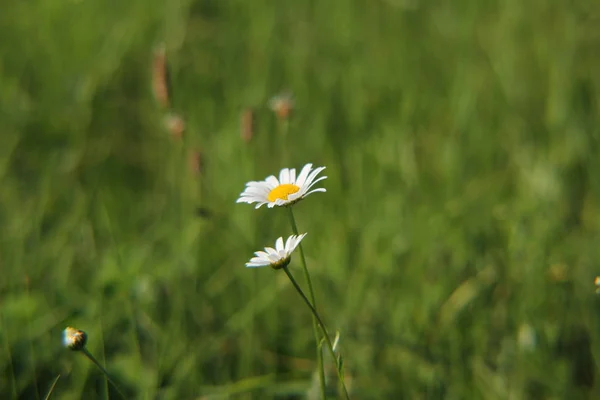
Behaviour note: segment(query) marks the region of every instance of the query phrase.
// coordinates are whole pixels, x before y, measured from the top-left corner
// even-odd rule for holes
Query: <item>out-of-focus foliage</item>
[[[132,399],[299,398],[309,389],[315,365],[310,316],[284,275],[267,269],[249,270],[243,267],[254,251],[291,232],[284,212],[234,204],[245,183],[308,162],[327,166],[326,192],[298,204],[296,212],[314,281],[319,307],[329,327],[339,331],[353,398],[544,399],[599,397],[595,360],[600,354],[599,300],[594,293],[593,277],[600,273],[600,117],[600,2],[360,0],[346,1],[34,0],[3,2],[0,17],[0,398],[42,399],[58,374],[62,374],[52,398],[71,399],[117,398],[97,369],[84,358],[61,347],[60,334],[68,324],[89,333],[88,346]],[[164,122],[168,112],[155,100],[151,89],[153,51],[163,42],[170,71],[172,111],[182,117],[187,127],[181,139],[169,134]],[[279,122],[267,104],[272,95],[288,91],[294,95],[295,107],[287,124]],[[252,141],[240,139],[240,115],[253,116]],[[200,174],[189,167],[200,153]]]

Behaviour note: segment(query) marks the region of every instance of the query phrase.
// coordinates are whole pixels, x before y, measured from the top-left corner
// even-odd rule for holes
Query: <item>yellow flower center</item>
[[[281,184],[275,188],[269,193],[267,198],[270,202],[274,202],[278,199],[287,200],[289,195],[297,192],[301,189],[299,187],[293,184]]]
[[[281,269],[285,267],[290,264],[291,258],[292,257],[287,257],[287,258],[280,260],[279,261],[275,263],[270,265],[273,269],[277,270]]]

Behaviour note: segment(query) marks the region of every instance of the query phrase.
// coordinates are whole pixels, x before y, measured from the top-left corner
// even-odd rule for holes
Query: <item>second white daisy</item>
[[[260,267],[269,266],[275,269],[280,269],[286,267],[289,263],[291,259],[291,254],[306,235],[306,233],[297,236],[293,235],[288,238],[284,244],[282,236],[278,238],[275,245],[275,248],[265,247],[264,251],[259,251],[255,252],[255,256],[250,261],[246,263],[246,267]]]
[[[312,164],[309,163],[304,166],[296,179],[296,170],[285,168],[280,171],[279,179],[272,175],[268,177],[263,181],[252,181],[247,183],[245,189],[238,198],[237,203],[256,203],[256,209],[265,204],[270,208],[277,206],[285,206],[293,204],[301,200],[310,194],[316,192],[326,192],[326,189],[322,188],[311,189],[316,183],[327,178],[326,176],[317,177],[317,175],[325,169],[325,167],[312,168]]]

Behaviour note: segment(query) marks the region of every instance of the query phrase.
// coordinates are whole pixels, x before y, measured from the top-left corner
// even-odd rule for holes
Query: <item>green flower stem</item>
[[[326,385],[323,355],[321,348],[321,342],[317,320],[313,314],[313,329],[315,338],[317,355],[317,361],[319,372],[319,380],[322,400],[326,400]],[[311,280],[303,250],[302,244],[300,242],[299,248],[305,279],[309,288],[309,292],[312,306],[316,307],[314,292]],[[291,207],[287,207],[289,211],[290,222],[295,235],[299,235],[293,212]]]
[[[348,392],[345,385],[344,380],[339,367],[331,339],[327,331],[323,322],[318,313],[304,293],[292,275],[289,271],[287,266],[283,268],[288,277],[299,294],[310,309],[315,319],[317,320],[326,341],[326,343],[331,355],[336,364],[336,371],[346,399],[350,399]]]
[[[316,308],[316,303],[311,279],[309,274],[305,257],[303,249],[302,243],[299,243],[299,250],[302,264],[305,278],[308,286],[311,303]],[[298,236],[299,235],[297,227],[292,209],[292,207],[286,207],[289,211],[290,222],[292,227],[293,233]]]
[[[319,384],[322,400],[326,400],[326,382],[325,375],[324,362],[322,348],[320,342],[317,342],[316,351],[317,349],[317,359],[319,378]],[[313,329],[315,333],[315,339],[319,341],[318,330],[316,324],[317,324],[313,315]]]
[[[55,389],[59,379],[60,379],[61,375],[59,374],[55,379],[48,392],[44,398],[44,400],[49,400],[52,394]]]
[[[115,389],[119,394],[122,398],[127,400],[127,398],[112,379],[110,375],[106,369],[102,366],[88,350],[84,346],[80,351],[91,361],[98,367],[105,376],[108,381],[112,384]]]

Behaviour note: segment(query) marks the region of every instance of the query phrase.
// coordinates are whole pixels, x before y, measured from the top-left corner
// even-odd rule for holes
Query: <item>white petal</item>
[[[320,181],[321,181],[327,178],[327,176],[322,176],[315,180],[311,183],[309,184],[305,184],[305,187],[303,189],[306,191],[310,189],[313,186]]]
[[[295,168],[291,168],[293,169],[290,169],[290,182],[288,183],[295,184],[296,180],[296,172]]]
[[[256,197],[244,196],[245,197],[240,197],[240,199],[238,199],[238,202],[245,202],[249,204],[256,203],[265,203],[266,201],[265,199],[260,197]]]
[[[246,202],[250,203],[262,201],[266,200],[262,197],[255,195],[243,195],[236,201],[241,202]]]
[[[319,188],[312,190],[304,194],[303,197],[305,197],[313,193],[318,192],[326,192],[326,189],[322,188]]]
[[[243,192],[245,193],[240,194],[240,199],[243,198],[255,198],[259,196],[257,194],[249,193]]]
[[[268,177],[265,180],[266,183],[268,188],[271,190],[280,185],[280,183],[275,176],[272,175]]]
[[[241,197],[235,202],[242,203],[246,203],[250,204],[255,203],[259,203],[264,202],[263,199],[261,199],[254,197]]]
[[[307,234],[308,233],[304,233],[304,234],[298,236],[291,251],[294,251],[295,249],[300,243]]]
[[[263,183],[259,185],[258,184],[254,185],[247,185],[242,193],[267,193],[271,190],[265,182],[261,182]]]
[[[287,239],[287,240],[285,244],[285,250],[288,254],[290,253],[293,246],[293,244],[295,240],[295,236],[293,235]]]
[[[266,185],[265,181],[250,181],[246,183],[246,187],[255,186],[261,186]]]
[[[290,183],[290,173],[289,169],[285,168],[280,171],[280,175],[279,178],[280,184],[286,184]]]
[[[284,250],[284,245],[283,238],[281,237],[279,237],[276,242],[276,249],[279,253],[282,250]]]
[[[325,169],[325,167],[319,167],[321,168],[317,168],[310,173],[306,179],[303,185],[304,186],[310,186],[315,178],[321,171]]]
[[[263,181],[251,181],[246,184],[246,188],[251,187],[268,187],[267,179]]]
[[[263,263],[261,264],[269,263],[269,260],[265,257],[252,257],[249,262],[254,263]]]
[[[301,190],[297,192],[289,195],[288,196],[288,203],[293,202],[300,198],[302,198],[304,195],[304,191]]]
[[[309,163],[304,166],[301,171],[295,184],[299,187],[303,186],[305,181],[311,170],[312,166],[313,165]]]
[[[257,186],[259,185],[255,186],[250,186],[246,188],[242,194],[251,194],[267,196],[270,191],[270,189],[265,185]]]
[[[249,262],[247,264],[246,262],[246,267],[251,268],[255,268],[262,267],[270,265],[271,264],[261,264]]]

